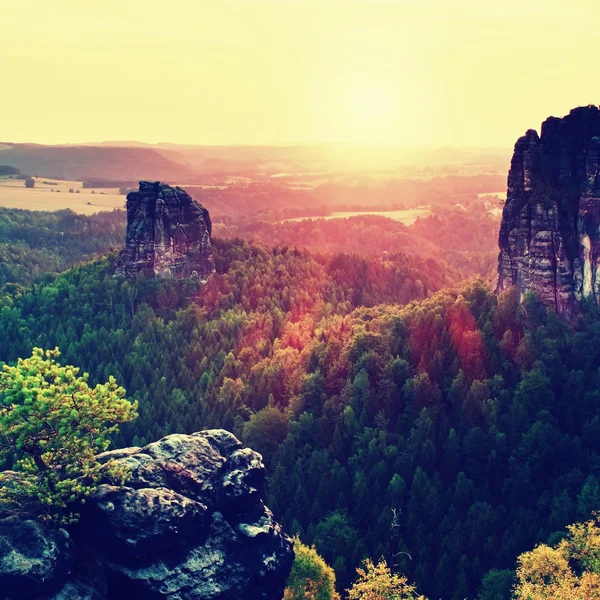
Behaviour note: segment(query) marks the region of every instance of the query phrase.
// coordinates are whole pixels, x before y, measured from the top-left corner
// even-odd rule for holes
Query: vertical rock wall
[[[192,199],[184,190],[157,182],[152,183],[141,181],[138,192],[130,192],[127,197],[127,230],[125,247],[118,259],[116,272],[128,277],[143,273],[153,276],[182,278],[189,277],[205,280],[215,269],[211,246],[211,223],[208,211],[200,204]]]
[[[503,213],[499,237],[498,293],[516,285],[520,301],[528,290],[534,290],[548,306],[567,319],[577,313],[583,298],[589,298],[597,304],[600,298],[600,110],[594,106],[575,108],[564,118],[549,117],[543,124],[540,137],[535,130],[530,130],[516,142],[508,178],[507,198]]]

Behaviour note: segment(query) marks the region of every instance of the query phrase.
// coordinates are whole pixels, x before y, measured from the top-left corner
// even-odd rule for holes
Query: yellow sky
[[[573,106],[600,102],[600,2],[594,0],[55,0],[0,0],[0,140],[49,143],[112,140],[168,141],[180,143],[291,143],[342,142],[407,146],[479,146],[512,145],[517,137],[552,113],[561,116]]]

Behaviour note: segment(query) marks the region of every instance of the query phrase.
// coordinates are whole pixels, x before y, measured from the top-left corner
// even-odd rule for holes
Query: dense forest
[[[447,263],[465,279],[476,274],[491,280],[495,278],[497,263],[497,232],[500,218],[493,216],[480,201],[465,207],[436,207],[428,217],[419,218],[410,226],[384,216],[364,215],[340,219],[306,219],[299,221],[273,222],[271,213],[265,214],[264,219],[239,216],[235,218],[218,218],[215,227],[216,235],[229,238],[239,237],[269,245],[289,245],[322,253],[344,252],[370,256],[398,252],[430,258]]]
[[[0,287],[7,283],[29,283],[42,274],[49,272],[59,272],[75,264],[105,253],[122,245],[125,233],[125,213],[121,211],[100,213],[90,216],[79,215],[70,210],[51,212],[35,212],[0,207]]]
[[[596,474],[600,458],[600,351],[600,320],[591,308],[571,327],[561,322],[531,295],[521,307],[511,293],[496,297],[481,280],[457,288],[451,269],[435,260],[392,254],[377,258],[347,254],[321,255],[284,247],[269,248],[238,240],[215,240],[216,274],[202,287],[191,281],[140,279],[133,283],[114,276],[114,254],[58,275],[45,275],[27,287],[5,285],[0,292],[0,360],[10,362],[30,354],[33,346],[62,349],[64,363],[77,365],[90,373],[90,383],[115,377],[139,403],[140,417],[123,428],[115,443],[139,445],[168,433],[214,427],[229,428],[263,455],[269,470],[269,505],[288,531],[313,545],[336,572],[339,590],[347,588],[363,558],[383,556],[430,597],[457,600],[476,596],[484,581],[507,588],[517,556],[542,541],[556,542],[566,524],[587,519],[600,505],[600,482]]]
[[[495,231],[499,222],[480,203],[464,208],[435,208],[430,216],[418,219],[412,226],[381,216],[369,215],[330,220],[308,219],[298,222],[272,222],[273,212],[264,213],[264,220],[240,216],[218,219],[214,227],[218,237],[232,239],[240,238],[271,246],[290,246],[307,249],[321,254],[344,253],[372,257],[399,253],[434,259],[448,270],[447,283],[478,275],[491,280],[495,275],[497,252]],[[0,207],[0,286],[9,283],[28,284],[44,273],[58,273],[73,265],[107,253],[122,245],[125,234],[125,212],[118,210],[86,216],[67,210],[52,212],[34,212]]]

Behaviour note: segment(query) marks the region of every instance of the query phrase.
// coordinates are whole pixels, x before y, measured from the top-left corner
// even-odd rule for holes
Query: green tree
[[[294,540],[294,551],[295,555],[292,569],[288,578],[283,600],[339,600],[340,596],[335,589],[335,574],[332,568],[323,560],[314,547],[305,546],[297,536]]]
[[[515,575],[513,571],[507,570],[492,569],[483,577],[477,600],[510,600],[511,596],[511,592],[514,584]]]
[[[32,178],[30,177],[25,180],[25,187],[28,188],[34,188],[35,186],[35,180]]]
[[[120,423],[131,421],[136,417],[137,402],[133,404],[124,398],[125,390],[117,385],[112,375],[107,383],[91,388],[87,385],[88,374],[78,377],[79,369],[72,366],[61,366],[56,360],[60,354],[58,349],[44,351],[35,347],[31,358],[19,359],[16,366],[5,365],[0,375],[0,459],[13,459],[15,472],[10,471],[1,473],[0,502],[34,507],[42,518],[65,523],[76,519],[77,515],[72,510],[76,502],[83,502],[94,490],[103,472],[122,478],[125,473],[117,473],[110,463],[102,466],[96,458],[97,453],[107,449],[111,435],[117,431]]]
[[[594,475],[590,475],[586,480],[578,497],[577,507],[579,513],[582,518],[587,518],[595,511],[600,510],[600,484],[598,480]]]
[[[288,423],[287,416],[274,406],[267,406],[251,416],[249,421],[245,425],[243,431],[243,439],[244,443],[258,452],[262,455],[266,463],[269,464],[274,454],[287,435]]]
[[[347,549],[351,548],[355,553],[358,545],[358,536],[345,511],[334,511],[321,520],[316,526],[314,540],[316,546],[328,562],[333,565],[339,580],[344,581],[349,581],[349,571],[345,565],[343,557],[348,555]]]

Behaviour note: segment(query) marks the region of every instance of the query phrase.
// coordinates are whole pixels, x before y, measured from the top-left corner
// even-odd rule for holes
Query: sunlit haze
[[[201,144],[299,144],[324,142],[400,146],[511,146],[519,135],[551,114],[561,116],[574,106],[599,102],[600,94],[598,71],[600,4],[593,0],[455,0],[170,0],[103,0],[99,2],[22,0],[0,3],[2,74],[1,141],[63,143],[115,140]]]

